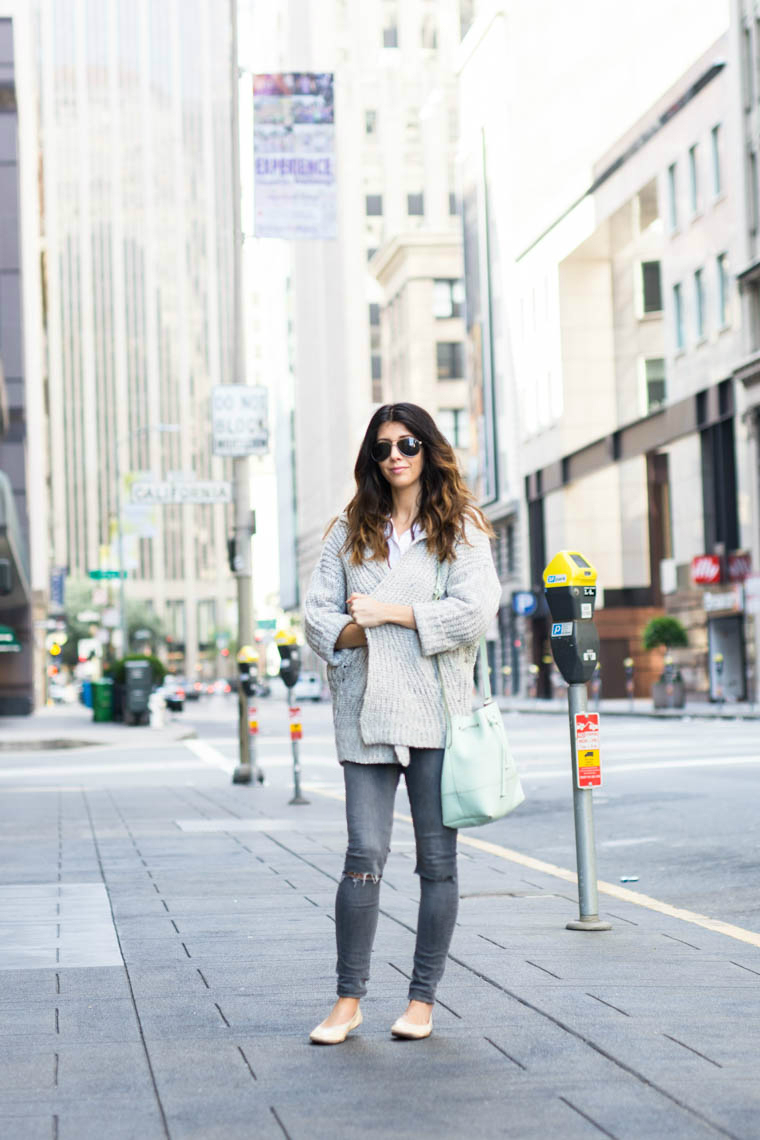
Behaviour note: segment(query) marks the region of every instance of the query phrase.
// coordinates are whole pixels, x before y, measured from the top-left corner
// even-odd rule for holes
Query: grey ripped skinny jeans
[[[408,999],[433,1004],[437,985],[442,976],[458,910],[458,888],[456,862],[457,831],[442,824],[440,786],[443,749],[411,749],[410,765],[404,769],[399,764],[370,764],[344,763],[348,843],[343,876],[336,896],[336,920],[338,996],[361,997],[366,993],[372,947],[378,921],[380,883],[390,846],[395,796],[400,774],[404,772],[414,825],[417,859],[415,871],[420,876],[420,899],[413,970]]]

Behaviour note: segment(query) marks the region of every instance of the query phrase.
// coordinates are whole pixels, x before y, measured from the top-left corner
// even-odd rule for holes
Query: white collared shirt
[[[388,544],[388,567],[393,568],[414,542],[419,539],[424,538],[425,534],[418,524],[414,524],[399,536],[394,525],[390,519],[385,530]]]

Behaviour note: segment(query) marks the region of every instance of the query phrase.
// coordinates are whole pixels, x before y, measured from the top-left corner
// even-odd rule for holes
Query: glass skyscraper
[[[234,382],[231,25],[227,0],[39,0],[42,200],[49,387],[53,561],[80,576],[103,563],[108,545],[116,548],[117,448],[122,472],[151,472],[155,478],[230,478],[230,461],[211,456],[209,400],[213,384]],[[210,642],[212,629],[232,626],[234,590],[226,557],[227,507],[182,505],[156,508],[153,519],[127,529],[128,593],[155,606],[178,644],[186,643],[186,671],[194,670],[196,645]],[[169,423],[181,429],[170,434],[153,430]]]

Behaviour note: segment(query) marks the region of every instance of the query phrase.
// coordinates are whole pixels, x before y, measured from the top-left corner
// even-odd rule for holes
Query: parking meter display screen
[[[581,556],[578,554],[571,554],[570,556],[576,565],[582,568],[589,568],[590,564]]]

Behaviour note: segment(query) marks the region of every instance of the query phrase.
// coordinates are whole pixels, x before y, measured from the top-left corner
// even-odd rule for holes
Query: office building
[[[212,386],[234,381],[233,314],[233,199],[231,142],[230,25],[228,8],[208,0],[173,0],[160,4],[135,4],[128,0],[105,0],[93,5],[40,0],[40,76],[46,329],[48,346],[53,561],[78,577],[104,565],[117,566],[117,468],[126,476],[122,500],[134,472],[156,480],[229,479],[231,463],[211,455],[209,403]],[[148,517],[124,519],[128,595],[155,609],[172,640],[171,664],[192,676],[203,660],[214,661],[214,631],[235,629],[235,591],[227,561],[228,507],[184,505],[160,506]]]

